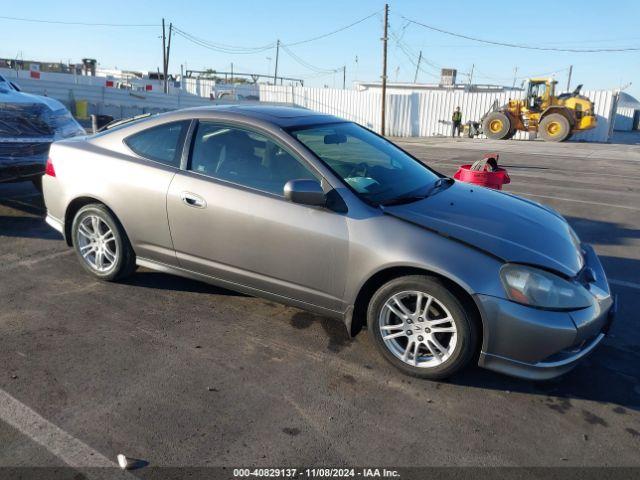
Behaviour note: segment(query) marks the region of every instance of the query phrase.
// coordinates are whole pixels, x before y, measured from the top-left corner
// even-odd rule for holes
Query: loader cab
[[[527,92],[526,102],[528,110],[534,112],[540,112],[551,104],[551,100],[555,94],[555,85],[557,82],[546,79],[531,79],[529,82]]]

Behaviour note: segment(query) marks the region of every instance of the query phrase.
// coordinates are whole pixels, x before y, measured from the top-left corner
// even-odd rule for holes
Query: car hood
[[[564,218],[551,209],[511,194],[459,182],[455,182],[450,187],[422,200],[403,205],[384,207],[385,213],[434,231],[442,235],[465,243],[489,253],[505,261],[535,265],[554,270],[571,277],[576,275],[582,268],[583,262],[578,239]]]

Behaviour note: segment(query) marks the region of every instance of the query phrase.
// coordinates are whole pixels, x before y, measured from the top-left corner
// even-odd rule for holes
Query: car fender
[[[444,278],[460,287],[473,299],[476,294],[504,297],[504,290],[500,280],[499,271],[504,262],[500,259],[472,246],[395,217],[382,215],[371,221],[357,222],[349,222],[352,245],[349,256],[350,269],[345,292],[345,323],[350,326],[351,318],[359,296],[370,280],[387,271],[414,270],[432,274]],[[377,238],[386,245],[384,249],[372,245],[367,241],[359,243],[358,238],[368,239]]]

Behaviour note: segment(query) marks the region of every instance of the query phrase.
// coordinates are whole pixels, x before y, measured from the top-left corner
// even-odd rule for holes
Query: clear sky
[[[391,81],[414,81],[418,52],[422,50],[424,59],[418,80],[428,83],[437,79],[439,66],[457,68],[462,82],[474,64],[474,82],[512,85],[516,66],[517,77],[554,72],[561,85],[566,86],[568,65],[573,65],[572,86],[582,82],[586,88],[615,88],[633,82],[625,91],[640,98],[640,51],[619,53],[570,53],[527,50],[485,45],[435,32],[407,23],[404,17],[447,30],[485,39],[547,47],[584,48],[640,47],[640,2],[621,0],[615,2],[591,1],[447,1],[390,0],[389,77]],[[21,2],[2,0],[1,15],[70,22],[154,24],[158,27],[116,27],[49,24],[0,19],[0,57],[79,62],[82,57],[97,58],[101,67],[155,71],[162,63],[160,20],[164,17],[183,31],[210,42],[238,47],[258,47],[268,45],[279,39],[285,44],[305,40],[337,29],[375,12],[382,12],[385,1],[376,0],[246,0],[240,1],[220,0],[198,1],[177,0],[133,1],[110,0],[106,2],[33,0]],[[342,73],[325,72],[346,65],[348,84],[354,80],[380,80],[382,17],[380,13],[345,31],[320,40],[289,47],[290,51],[312,67],[298,63],[285,50],[280,52],[279,71],[281,75],[304,78],[308,85],[342,87]],[[179,73],[181,64],[193,69],[228,70],[233,61],[235,71],[273,73],[276,48],[249,54],[220,52],[204,48],[176,35],[172,41],[170,71]]]

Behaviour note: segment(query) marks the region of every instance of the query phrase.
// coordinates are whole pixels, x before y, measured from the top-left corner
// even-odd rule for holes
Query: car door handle
[[[195,194],[188,192],[181,192],[181,196],[183,203],[191,207],[200,208],[206,208],[206,201],[201,197]]]

